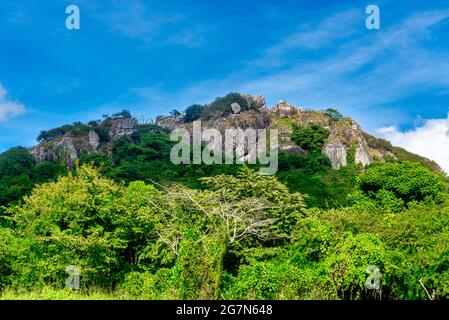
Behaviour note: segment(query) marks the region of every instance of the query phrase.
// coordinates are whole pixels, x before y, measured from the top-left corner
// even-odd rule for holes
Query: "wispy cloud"
[[[173,14],[164,14],[150,11],[145,4],[138,0],[131,0],[126,2],[118,1],[114,1],[109,12],[100,15],[101,18],[105,20],[112,29],[119,32],[124,35],[129,37],[138,39],[147,42],[152,41],[158,34],[158,33],[163,26],[180,20],[181,15]]]
[[[285,37],[279,42],[265,50],[262,57],[255,61],[256,65],[264,67],[277,67],[281,66],[289,61],[288,54],[293,50],[312,50],[330,46],[336,42],[347,38],[354,35],[360,22],[361,15],[359,10],[352,9],[347,11],[341,12],[327,18],[317,24],[307,23],[300,26],[297,31]]]
[[[179,93],[179,95],[196,97],[198,92],[203,92],[203,96],[209,96],[213,92],[239,91],[244,92],[263,93],[271,103],[280,99],[284,99],[310,107],[335,107],[358,118],[371,130],[383,124],[390,116],[399,115],[396,119],[408,120],[404,110],[392,108],[397,101],[410,95],[429,90],[435,93],[449,86],[449,51],[434,51],[423,45],[432,29],[445,23],[449,17],[449,9],[437,11],[422,12],[411,15],[398,23],[378,31],[359,30],[359,36],[345,39],[344,34],[351,34],[349,30],[342,34],[339,45],[330,52],[326,52],[326,46],[336,38],[331,33],[332,23],[343,30],[364,20],[363,12],[359,15],[353,10],[337,14],[319,23],[316,30],[299,32],[288,36],[265,50],[261,58],[254,60],[258,62],[278,59],[281,63],[271,64],[267,62],[265,75],[258,74],[258,68],[254,68],[254,62],[249,62],[247,68],[234,72],[224,79],[209,80],[195,84]],[[306,38],[316,51],[321,45],[326,54],[317,53],[312,59],[301,59],[305,50],[301,44]],[[297,62],[281,69],[283,55],[287,60]],[[346,25],[339,27],[338,21]],[[346,16],[349,20],[341,19]]]
[[[143,42],[149,44],[173,44],[183,46],[189,48],[197,48],[205,42],[203,36],[210,28],[197,23],[193,23],[181,13],[163,11],[149,8],[147,4],[140,0],[130,0],[125,2],[121,1],[113,1],[108,11],[101,10],[96,16],[105,22],[111,29],[123,35]],[[98,12],[99,8],[95,7],[91,7],[92,10]]]
[[[374,107],[383,104],[393,102],[397,99],[406,95],[411,91],[422,90],[437,85],[444,86],[449,83],[449,52],[437,54],[421,46],[420,42],[431,28],[445,21],[449,16],[449,10],[438,11],[421,13],[410,17],[398,24],[379,32],[371,32],[363,35],[357,39],[343,43],[330,57],[308,61],[304,61],[286,70],[279,71],[271,75],[247,82],[245,86],[248,90],[255,88],[269,93],[276,93],[302,99],[306,103],[316,105],[338,105],[351,109],[357,109],[366,106]],[[307,36],[327,34],[328,22],[321,24],[322,30],[318,29]],[[267,52],[279,51],[279,48],[287,49],[284,40]],[[333,17],[326,20],[334,21]],[[340,16],[336,14],[335,21]]]
[[[188,48],[200,48],[203,44],[205,40],[204,35],[213,28],[201,26],[195,26],[193,27],[184,29],[177,33],[175,33],[169,36],[168,37],[166,42],[170,44],[182,45]]]
[[[156,105],[167,110],[173,107],[183,108],[192,103],[203,103],[227,92],[232,91],[265,95],[270,105],[281,98],[303,106],[316,108],[335,107],[357,119],[370,131],[381,126],[404,123],[413,120],[404,108],[394,108],[397,102],[414,94],[422,92],[444,93],[449,84],[449,51],[442,49],[438,50],[428,44],[429,36],[436,27],[443,26],[449,18],[449,9],[434,11],[412,13],[393,25],[383,24],[384,28],[376,32],[364,29],[364,10],[356,9],[338,13],[315,24],[305,24],[298,30],[266,48],[260,56],[248,62],[244,68],[238,69],[221,79],[207,79],[197,82],[177,91],[164,90],[164,83],[158,85],[156,95],[154,86],[134,91],[140,100],[136,108],[142,111],[152,105]],[[307,53],[313,50],[313,57],[307,58]],[[393,118],[395,122],[387,122]],[[422,108],[428,106],[416,106]]]
[[[5,88],[0,84],[0,122],[3,122],[16,117],[26,112],[25,106],[19,102],[15,101],[9,100],[7,96],[7,92]]]

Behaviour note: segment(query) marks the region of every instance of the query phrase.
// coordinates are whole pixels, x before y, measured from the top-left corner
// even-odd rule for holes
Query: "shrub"
[[[190,106],[185,110],[185,122],[192,122],[200,118],[204,109],[204,106],[202,105],[195,104]]]
[[[242,110],[248,110],[249,108],[248,102],[245,97],[238,93],[229,93],[224,97],[220,97],[215,99],[215,101],[210,104],[205,106],[202,113],[201,117],[207,120],[210,119],[220,117],[232,113],[231,104],[235,102],[239,104]]]
[[[340,112],[335,109],[331,108],[327,109],[323,112],[332,118],[332,120],[337,121],[341,120],[343,117],[343,116]]]
[[[306,150],[312,153],[321,153],[325,141],[329,135],[328,131],[322,127],[316,124],[313,124],[308,127],[296,126],[295,125],[292,133],[291,138],[297,145]]]
[[[442,201],[443,192],[447,192],[447,187],[443,182],[439,176],[420,164],[408,162],[398,163],[375,164],[366,169],[366,171],[359,176],[357,180],[357,186],[363,193],[372,199],[376,199],[380,201],[386,201],[386,198],[392,199],[396,198],[401,200],[405,204],[415,201],[421,202],[425,200],[438,202]]]

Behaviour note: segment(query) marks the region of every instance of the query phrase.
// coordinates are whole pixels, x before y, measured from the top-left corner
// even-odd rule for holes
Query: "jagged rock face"
[[[307,151],[298,146],[294,145],[282,145],[279,147],[279,151],[285,153],[293,153],[306,154],[307,152]]]
[[[160,116],[156,117],[155,122],[156,125],[167,128],[172,129],[178,128],[184,124],[184,116],[182,115],[171,115],[169,116]]]
[[[74,165],[75,161],[82,152],[93,152],[97,151],[100,144],[100,139],[97,133],[91,130],[88,134],[78,135],[75,136],[70,133],[50,141],[44,141],[40,143],[31,150],[31,153],[35,159],[36,162],[51,161],[62,163],[70,167]]]
[[[344,146],[341,142],[326,142],[323,148],[323,153],[330,159],[331,163],[333,169],[337,169],[337,170],[342,166],[346,166],[347,164],[347,152]]]
[[[335,167],[346,166],[346,161],[347,151],[351,150],[355,150],[354,162],[357,164],[361,164],[365,166],[373,163],[373,159],[371,155],[371,151],[363,134],[363,132],[358,124],[349,118],[344,118],[336,123],[331,130],[330,134],[326,142],[327,145],[335,146],[339,145],[343,146],[345,155],[344,164],[341,156],[336,154],[330,156],[327,154],[335,152],[342,153],[343,151],[341,147],[325,150],[326,146],[323,149],[323,153],[327,155],[331,158],[332,166]]]
[[[109,131],[109,135],[111,139],[113,141],[123,136],[132,134],[136,125],[137,125],[136,121],[134,119],[124,118],[119,118],[117,119],[113,119],[111,125],[111,127]]]
[[[93,150],[93,151],[97,151],[99,146],[100,146],[100,140],[99,136],[95,131],[91,130],[88,135],[89,143],[91,146]]]
[[[361,164],[364,166],[366,166],[372,163],[373,161],[372,157],[369,155],[366,148],[362,146],[356,147],[355,158],[354,160],[356,164]]]
[[[243,95],[242,96],[246,99],[248,106],[248,110],[256,109],[261,108],[266,108],[266,102],[265,98],[261,95],[254,96],[247,94]]]
[[[202,121],[203,128],[213,128],[217,129],[222,132],[229,128],[239,128],[244,130],[249,128],[254,129],[263,129],[267,128],[270,124],[270,118],[267,109],[263,108],[258,110],[243,111],[237,116],[233,114],[220,118],[206,121]]]
[[[303,111],[302,108],[297,107],[286,102],[282,100],[270,109],[271,112],[279,117],[284,118],[291,117],[298,114],[302,111]]]
[[[31,154],[32,154],[36,162],[39,163],[45,161],[53,161],[54,158],[53,145],[51,142],[46,142],[46,141],[40,143],[31,150]]]

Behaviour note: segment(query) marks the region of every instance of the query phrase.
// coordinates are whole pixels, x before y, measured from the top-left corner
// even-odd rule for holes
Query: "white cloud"
[[[3,122],[7,120],[18,116],[22,114],[26,111],[25,106],[19,102],[15,101],[8,100],[7,96],[7,92],[5,88],[0,84],[0,122]]]
[[[391,141],[393,145],[397,145],[415,153],[433,160],[437,162],[443,169],[447,173],[449,173],[449,114],[447,119],[433,119],[425,120],[423,125],[414,129],[404,132],[399,131],[396,127],[384,127],[376,130],[379,135]]]

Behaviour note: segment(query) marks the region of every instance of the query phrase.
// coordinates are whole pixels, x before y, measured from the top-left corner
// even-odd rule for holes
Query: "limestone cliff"
[[[203,130],[214,128],[223,133],[227,128],[254,129],[278,129],[279,137],[279,151],[286,153],[307,153],[307,151],[295,144],[290,137],[296,124],[305,127],[316,124],[327,130],[329,134],[322,148],[322,153],[329,158],[333,168],[338,169],[351,163],[360,164],[366,166],[376,161],[397,160],[410,160],[420,162],[434,170],[441,171],[440,167],[434,162],[391,145],[388,141],[376,138],[364,132],[358,124],[350,118],[345,118],[338,114],[338,118],[327,110],[323,111],[306,110],[282,100],[269,109],[263,96],[257,96],[233,94],[232,97],[237,97],[238,101],[232,98],[220,103],[220,110],[212,104],[206,104],[204,108],[216,108],[205,118],[200,117]],[[66,130],[48,140],[48,136],[30,151],[37,162],[48,161],[57,161],[72,166],[82,152],[103,152],[111,156],[113,143],[119,138],[131,135],[139,124],[133,117],[114,117],[94,122],[93,128],[83,124],[83,130]],[[192,122],[186,122],[184,114],[179,113],[169,116],[158,116],[155,121],[156,126],[170,129],[181,128],[192,130]]]
[[[261,96],[253,97],[244,95],[250,101],[256,100],[264,107],[252,108],[243,112],[235,102],[229,104],[230,111],[227,115],[209,120],[202,120],[202,129],[215,128],[222,132],[228,128],[239,128],[243,129],[250,128],[274,128],[279,130],[279,151],[287,153],[306,153],[307,151],[296,145],[291,139],[294,125],[307,126],[317,123],[328,131],[329,135],[323,146],[322,153],[328,157],[334,170],[351,163],[360,164],[366,166],[376,161],[383,162],[388,159],[405,160],[410,157],[414,157],[414,160],[420,162],[437,171],[441,171],[440,167],[434,162],[422,157],[409,153],[402,149],[389,146],[384,142],[379,146],[379,141],[384,141],[366,134],[356,122],[349,117],[336,119],[326,112],[322,111],[306,110],[282,100],[270,108],[266,108],[265,99]],[[191,129],[193,123],[185,123],[182,115],[176,116],[161,116],[156,119],[156,124],[172,129],[181,127]],[[401,150],[399,157],[394,151]]]
[[[111,144],[116,140],[123,136],[132,134],[137,123],[134,119],[118,118],[113,119],[108,119],[99,124],[98,128],[107,132],[107,141],[102,142],[99,135],[96,131],[92,130],[85,132],[68,132],[48,140],[40,141],[30,152],[38,163],[45,161],[52,161],[62,163],[71,168],[79,155],[85,152],[100,152],[111,153]]]

